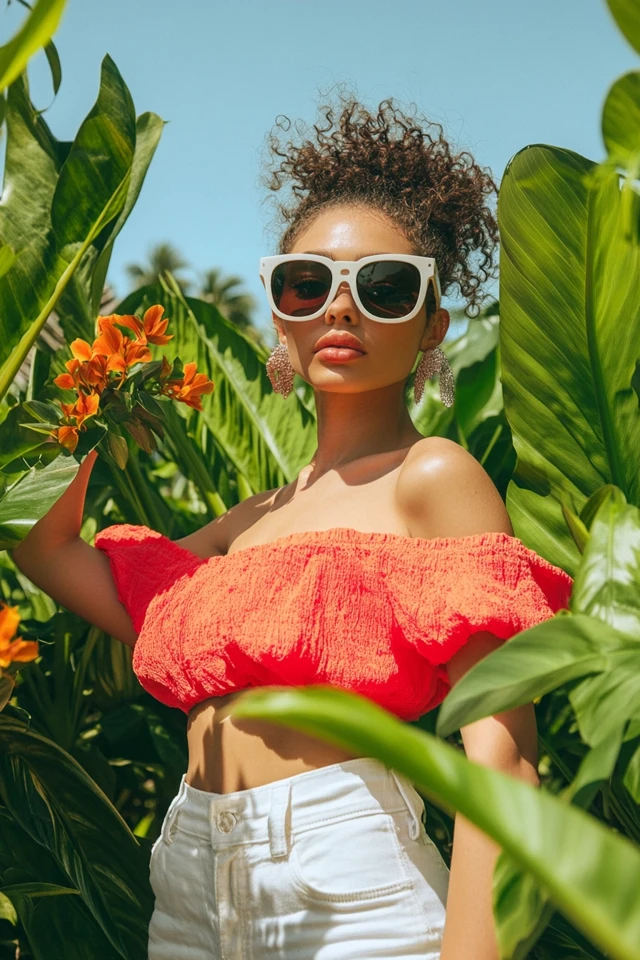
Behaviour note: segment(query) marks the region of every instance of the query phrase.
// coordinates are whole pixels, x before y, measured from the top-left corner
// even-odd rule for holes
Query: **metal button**
[[[235,814],[230,811],[222,811],[217,814],[216,821],[217,829],[223,833],[228,833],[233,829],[237,821]]]

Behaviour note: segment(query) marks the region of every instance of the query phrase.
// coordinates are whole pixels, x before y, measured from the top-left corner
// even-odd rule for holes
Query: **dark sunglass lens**
[[[326,302],[331,286],[331,272],[326,264],[309,260],[293,260],[279,264],[272,272],[271,288],[275,304],[281,312],[290,317],[308,316],[318,311]]]
[[[385,318],[398,318],[408,315],[414,308],[418,299],[420,288],[420,273],[416,266],[410,263],[399,261],[377,261],[363,266],[357,273],[357,287],[361,300],[369,312],[378,317]]]

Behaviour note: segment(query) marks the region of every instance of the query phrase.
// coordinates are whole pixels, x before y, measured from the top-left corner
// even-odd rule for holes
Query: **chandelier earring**
[[[435,374],[439,374],[440,397],[444,405],[448,407],[452,406],[454,400],[455,382],[453,372],[448,359],[439,346],[431,350],[425,351],[416,370],[414,381],[414,394],[415,402],[419,403],[423,396],[425,381],[432,378]]]
[[[281,394],[285,399],[293,389],[294,375],[295,371],[290,361],[287,348],[285,344],[279,343],[272,351],[266,363],[266,369],[274,391]]]

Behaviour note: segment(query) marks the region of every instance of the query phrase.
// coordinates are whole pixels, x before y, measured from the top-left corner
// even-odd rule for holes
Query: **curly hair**
[[[440,124],[405,115],[389,97],[380,103],[374,115],[352,95],[340,93],[341,113],[329,103],[319,108],[324,118],[312,125],[315,136],[309,136],[299,120],[294,127],[302,142],[283,142],[278,131],[289,132],[292,122],[283,114],[276,118],[275,127],[266,137],[269,151],[268,169],[260,180],[268,190],[277,192],[289,181],[292,195],[290,202],[276,201],[277,213],[286,226],[278,245],[278,253],[288,252],[298,236],[321,211],[341,204],[362,205],[382,211],[401,229],[418,254],[436,257],[444,295],[455,283],[466,301],[466,316],[476,316],[487,295],[481,292],[482,285],[495,274],[495,259],[498,236],[497,220],[486,200],[498,191],[489,169],[480,167],[468,151],[453,152]]]

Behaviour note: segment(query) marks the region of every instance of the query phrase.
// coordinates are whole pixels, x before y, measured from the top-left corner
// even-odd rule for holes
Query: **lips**
[[[320,350],[328,347],[353,349],[364,354],[365,352],[360,342],[355,337],[350,335],[342,337],[333,335],[329,335],[320,338],[315,347],[313,352],[317,352]]]

